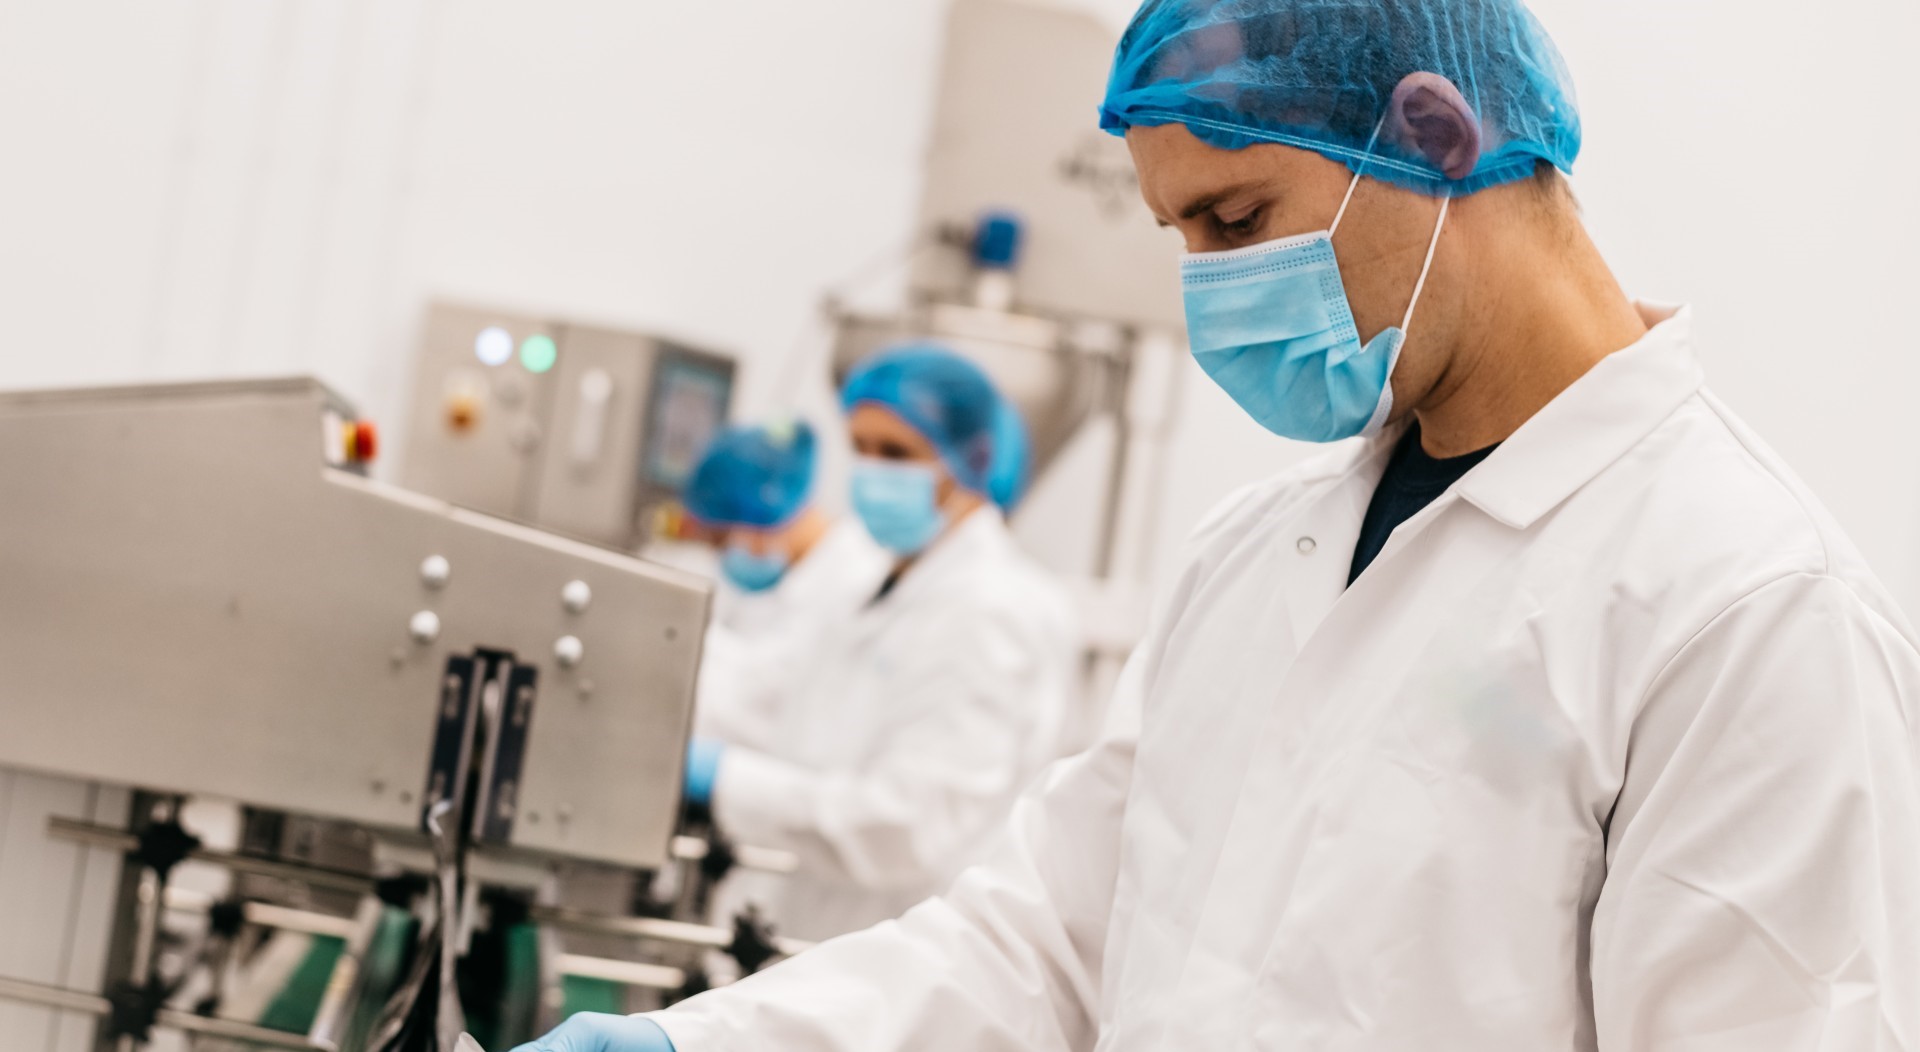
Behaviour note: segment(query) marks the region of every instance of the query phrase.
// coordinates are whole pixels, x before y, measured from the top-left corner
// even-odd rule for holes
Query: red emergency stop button
[[[359,420],[350,425],[348,439],[348,460],[364,464],[370,462],[378,455],[378,433],[373,421]]]

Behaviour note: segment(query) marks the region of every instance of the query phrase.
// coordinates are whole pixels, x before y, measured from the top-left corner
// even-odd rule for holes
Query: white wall
[[[3,386],[316,370],[381,420],[398,420],[420,306],[429,295],[462,298],[671,333],[759,360],[785,353],[823,285],[907,238],[915,198],[942,10],[937,0],[733,0],[727,4],[472,0],[91,0],[54,4],[0,1],[0,374]],[[767,401],[772,369],[749,370],[746,402]]]
[[[1730,0],[1542,0],[1538,8],[1562,43],[1579,84],[1590,137],[1577,184],[1599,242],[1635,294],[1696,304],[1710,384],[1786,458],[1830,507],[1912,614],[1920,614],[1920,467],[1916,467],[1914,392],[1920,388],[1920,344],[1912,325],[1920,298],[1920,125],[1907,102],[1920,7],[1909,0],[1832,0],[1816,5]]]
[[[728,4],[473,0],[0,0],[0,349],[0,386],[252,372],[318,371],[383,420],[398,421],[419,305],[431,294],[468,298],[677,333],[745,356],[748,409],[778,401],[777,362],[804,328],[819,289],[908,237],[938,49],[941,0],[734,0]],[[1920,350],[1908,332],[1920,274],[1920,203],[1911,189],[1920,143],[1901,82],[1920,7],[1906,0],[1830,0],[1815,10],[1774,0],[1536,0],[1580,82],[1589,140],[1576,182],[1596,234],[1633,291],[1697,304],[1712,383],[1814,484],[1912,609],[1920,609],[1920,478],[1910,465],[1909,392],[1920,386]],[[1227,488],[1298,458],[1300,449],[1265,436],[1192,372],[1158,531],[1164,551]],[[1133,0],[1053,0],[1123,24]]]

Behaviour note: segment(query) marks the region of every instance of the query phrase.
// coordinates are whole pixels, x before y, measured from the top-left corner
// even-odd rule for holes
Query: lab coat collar
[[[1636,304],[1651,330],[1638,342],[1607,357],[1535,415],[1459,483],[1458,495],[1496,520],[1514,529],[1527,529],[1615,462],[1701,388],[1704,378],[1693,349],[1692,309]]]
[[[871,585],[877,588],[891,562],[857,519],[843,518],[833,523],[805,556],[794,564],[780,583],[777,593],[783,600],[791,599],[798,606],[810,605],[819,598],[847,585],[840,577],[856,570],[871,576]]]
[[[910,565],[889,596],[897,602],[907,602],[925,590],[938,587],[938,581],[953,573],[966,572],[990,551],[1011,542],[1003,515],[997,507],[989,504],[980,507],[945,532]]]

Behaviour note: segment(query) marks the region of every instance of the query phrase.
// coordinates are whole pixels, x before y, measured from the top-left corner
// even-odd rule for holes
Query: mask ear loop
[[[1371,135],[1360,164],[1356,169],[1334,220],[1328,231],[1329,240],[1336,233],[1353,198],[1361,177],[1374,154],[1374,150],[1386,119],[1384,114],[1377,123]]]
[[[1437,250],[1438,241],[1450,210],[1451,194],[1442,199],[1442,204],[1416,286],[1400,327],[1403,336],[1409,330],[1411,321],[1429,275]],[[1364,156],[1350,183],[1328,234],[1329,240],[1337,232],[1355,194],[1359,181],[1372,158],[1386,119],[1384,114],[1377,123],[1369,139]]]
[[[1443,198],[1437,221],[1413,295],[1400,327],[1403,335],[1408,332],[1415,309],[1420,299],[1437,251],[1438,241],[1450,211],[1451,195]]]

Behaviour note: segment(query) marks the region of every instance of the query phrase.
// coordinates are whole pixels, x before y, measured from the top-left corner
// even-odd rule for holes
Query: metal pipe
[[[736,844],[732,849],[736,863],[742,868],[778,874],[793,874],[800,868],[797,854],[779,849]],[[708,842],[698,837],[681,835],[672,838],[671,853],[676,860],[697,861],[704,859],[711,852]]]
[[[376,880],[363,874],[300,863],[291,863],[202,848],[188,853],[187,858],[220,866],[233,872],[286,880],[314,887],[363,894],[374,892]],[[133,833],[56,816],[48,820],[48,835],[71,841],[128,853],[138,848],[139,840]]]
[[[562,975],[608,981],[624,985],[663,990],[682,990],[687,984],[687,975],[682,969],[661,965],[562,953],[558,960],[558,970]]]
[[[163,1009],[157,1014],[156,1025],[168,1029],[236,1041],[256,1046],[317,1052],[318,1046],[311,1044],[305,1035],[273,1030],[235,1021],[205,1017],[170,1009]],[[111,1004],[104,996],[8,978],[0,977],[0,998],[104,1017],[111,1013]]]
[[[321,888],[363,894],[371,892],[377,883],[372,877],[348,871],[202,848],[189,853],[187,858],[214,864],[235,872],[291,881]],[[60,839],[127,853],[138,848],[139,842],[134,833],[57,816],[49,818],[48,833]],[[798,870],[798,856],[784,850],[746,845],[734,846],[735,859],[742,868],[788,875]],[[707,842],[697,837],[675,836],[671,843],[671,853],[676,859],[698,861],[710,853]]]
[[[1100,529],[1096,540],[1095,573],[1103,581],[1115,577],[1119,531],[1126,498],[1126,484],[1133,452],[1134,428],[1128,410],[1128,388],[1129,372],[1123,360],[1106,362],[1102,384],[1115,430],[1113,448],[1102,501]]]
[[[715,927],[656,918],[634,917],[612,917],[555,907],[534,907],[528,917],[536,923],[587,933],[625,936],[714,949],[723,949],[732,942],[732,932]]]
[[[112,1004],[104,996],[3,977],[0,977],[0,997],[65,1010],[103,1016],[110,1014]]]
[[[249,901],[243,904],[244,919],[249,924],[259,927],[317,936],[324,936],[350,941],[360,934],[360,917],[344,918],[260,902]]]
[[[136,896],[132,956],[127,979],[133,988],[140,989],[147,987],[152,976],[153,957],[160,923],[162,883],[159,874],[151,868],[142,868],[139,874]],[[120,1052],[135,1052],[137,1043],[131,1035],[121,1035],[115,1044]]]
[[[362,900],[352,922],[352,931],[330,977],[314,1020],[307,1033],[311,1045],[334,1052],[338,1049],[351,1016],[354,1000],[360,989],[364,960],[384,917],[384,903],[376,897],[368,896]]]
[[[262,1047],[302,1050],[302,1052],[327,1052],[312,1044],[304,1034],[274,1030],[236,1021],[198,1016],[192,1013],[164,1009],[159,1013],[157,1022],[159,1026],[198,1035],[225,1039]]]
[[[245,923],[258,927],[304,934],[351,940],[358,930],[356,918],[342,917],[296,909],[263,902],[248,901],[241,904]],[[162,898],[168,912],[196,915],[207,915],[216,903],[215,897],[205,893],[169,887]]]
[[[152,959],[158,936],[160,917],[161,882],[158,874],[150,868],[141,871],[137,891],[133,957],[129,972],[130,983],[137,987],[145,986],[152,976]]]
[[[528,915],[533,922],[588,933],[631,937],[722,950],[733,944],[734,933],[728,929],[655,918],[635,917],[612,917],[553,907],[534,907]],[[775,948],[784,955],[792,956],[811,948],[813,944],[799,940],[774,938]]]

